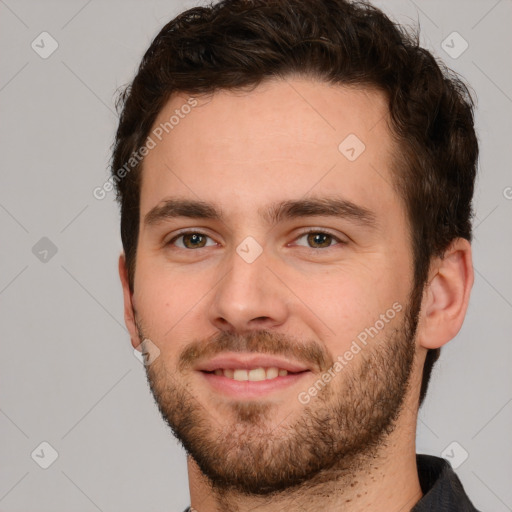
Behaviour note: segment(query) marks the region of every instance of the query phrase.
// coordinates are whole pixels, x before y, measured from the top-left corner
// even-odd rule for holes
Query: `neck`
[[[359,454],[349,463],[343,460],[346,469],[337,468],[320,474],[314,479],[301,486],[264,497],[243,495],[234,491],[218,490],[202,473],[192,458],[188,456],[188,468],[191,502],[192,507],[198,512],[239,512],[249,510],[258,510],[258,512],[275,512],[285,510],[300,510],[306,512],[317,512],[328,510],[336,510],[347,512],[366,510],[373,512],[389,512],[389,510],[409,511],[422,497],[416,464],[415,431],[417,413],[406,401],[395,430],[385,438],[379,447],[371,453]]]

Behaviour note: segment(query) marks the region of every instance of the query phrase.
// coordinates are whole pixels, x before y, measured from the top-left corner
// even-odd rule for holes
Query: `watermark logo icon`
[[[33,450],[31,454],[31,458],[43,469],[47,469],[56,461],[58,457],[58,453],[56,449],[49,443],[47,441],[43,441]]]
[[[451,58],[456,59],[460,57],[467,49],[469,46],[468,42],[461,36],[458,32],[454,31],[447,36],[441,43],[441,47]]]
[[[262,253],[263,249],[259,243],[252,237],[248,236],[237,246],[236,251],[242,259],[248,263],[254,262]]]
[[[32,41],[31,46],[34,51],[43,59],[48,59],[57,49],[59,45],[57,41],[47,32],[43,31]]]
[[[339,144],[338,149],[343,156],[352,162],[354,161],[365,151],[366,147],[364,143],[354,134],[350,134]]]
[[[46,263],[50,261],[57,252],[58,250],[57,246],[47,237],[42,237],[32,248],[32,252],[42,263]]]
[[[149,339],[144,339],[137,347],[133,349],[134,356],[136,357],[139,362],[145,366],[151,365],[160,355],[160,351],[157,345],[156,345]]]
[[[451,466],[456,469],[462,465],[466,461],[469,456],[469,454],[457,441],[453,441],[442,451],[441,456],[450,462]]]

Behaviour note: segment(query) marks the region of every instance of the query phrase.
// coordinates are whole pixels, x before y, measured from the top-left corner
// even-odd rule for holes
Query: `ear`
[[[133,348],[136,348],[140,345],[141,341],[139,337],[135,322],[135,316],[133,302],[133,295],[129,286],[128,273],[126,265],[126,261],[124,252],[122,252],[119,258],[119,274],[123,289],[124,307],[124,315],[125,323],[130,335]]]
[[[469,241],[461,238],[456,238],[441,258],[437,258],[432,262],[428,282],[424,290],[418,332],[418,339],[421,346],[428,349],[439,348],[455,337],[462,325],[468,306],[470,293],[474,279],[471,248]]]

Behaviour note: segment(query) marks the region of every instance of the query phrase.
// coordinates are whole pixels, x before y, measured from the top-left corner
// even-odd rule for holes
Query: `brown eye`
[[[184,245],[188,248],[191,248],[204,247],[204,246],[206,242],[206,237],[200,234],[194,233],[192,234],[188,234],[183,236],[183,241]]]
[[[297,238],[297,242],[305,237],[307,243],[297,243],[297,245],[301,245],[306,247],[310,249],[327,249],[332,246],[338,243],[343,243],[340,239],[331,234],[324,231],[311,231],[313,230],[304,232]]]
[[[333,237],[329,234],[321,232],[316,233],[311,233],[307,234],[307,240],[309,245],[313,248],[322,248],[329,247],[333,241]]]
[[[175,237],[167,243],[170,245],[174,245],[181,249],[195,249],[202,248],[208,246],[215,245],[215,242],[208,236],[202,233],[198,232],[185,232]]]

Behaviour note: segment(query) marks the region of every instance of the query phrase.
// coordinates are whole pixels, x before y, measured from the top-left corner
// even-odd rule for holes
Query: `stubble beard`
[[[305,406],[298,401],[296,410],[276,426],[271,415],[280,413],[270,401],[232,401],[229,405],[230,413],[222,424],[208,411],[209,404],[200,401],[177,367],[169,371],[161,356],[146,368],[148,383],[164,420],[214,488],[220,492],[234,492],[245,495],[267,496],[301,486],[315,485],[332,479],[337,475],[353,474],[368,465],[386,443],[386,439],[393,431],[407,393],[415,356],[415,336],[419,306],[408,306],[399,325],[384,337],[384,331],[366,346]],[[274,334],[267,331],[256,331],[246,336],[232,335],[227,332],[220,333],[208,346],[211,353],[219,353],[224,350],[265,352],[283,355],[285,347],[291,352],[293,345],[288,338],[278,337],[272,345]],[[333,363],[332,356],[318,351],[320,366]],[[184,360],[191,362],[202,343],[197,342]],[[140,339],[146,338],[138,322]]]

